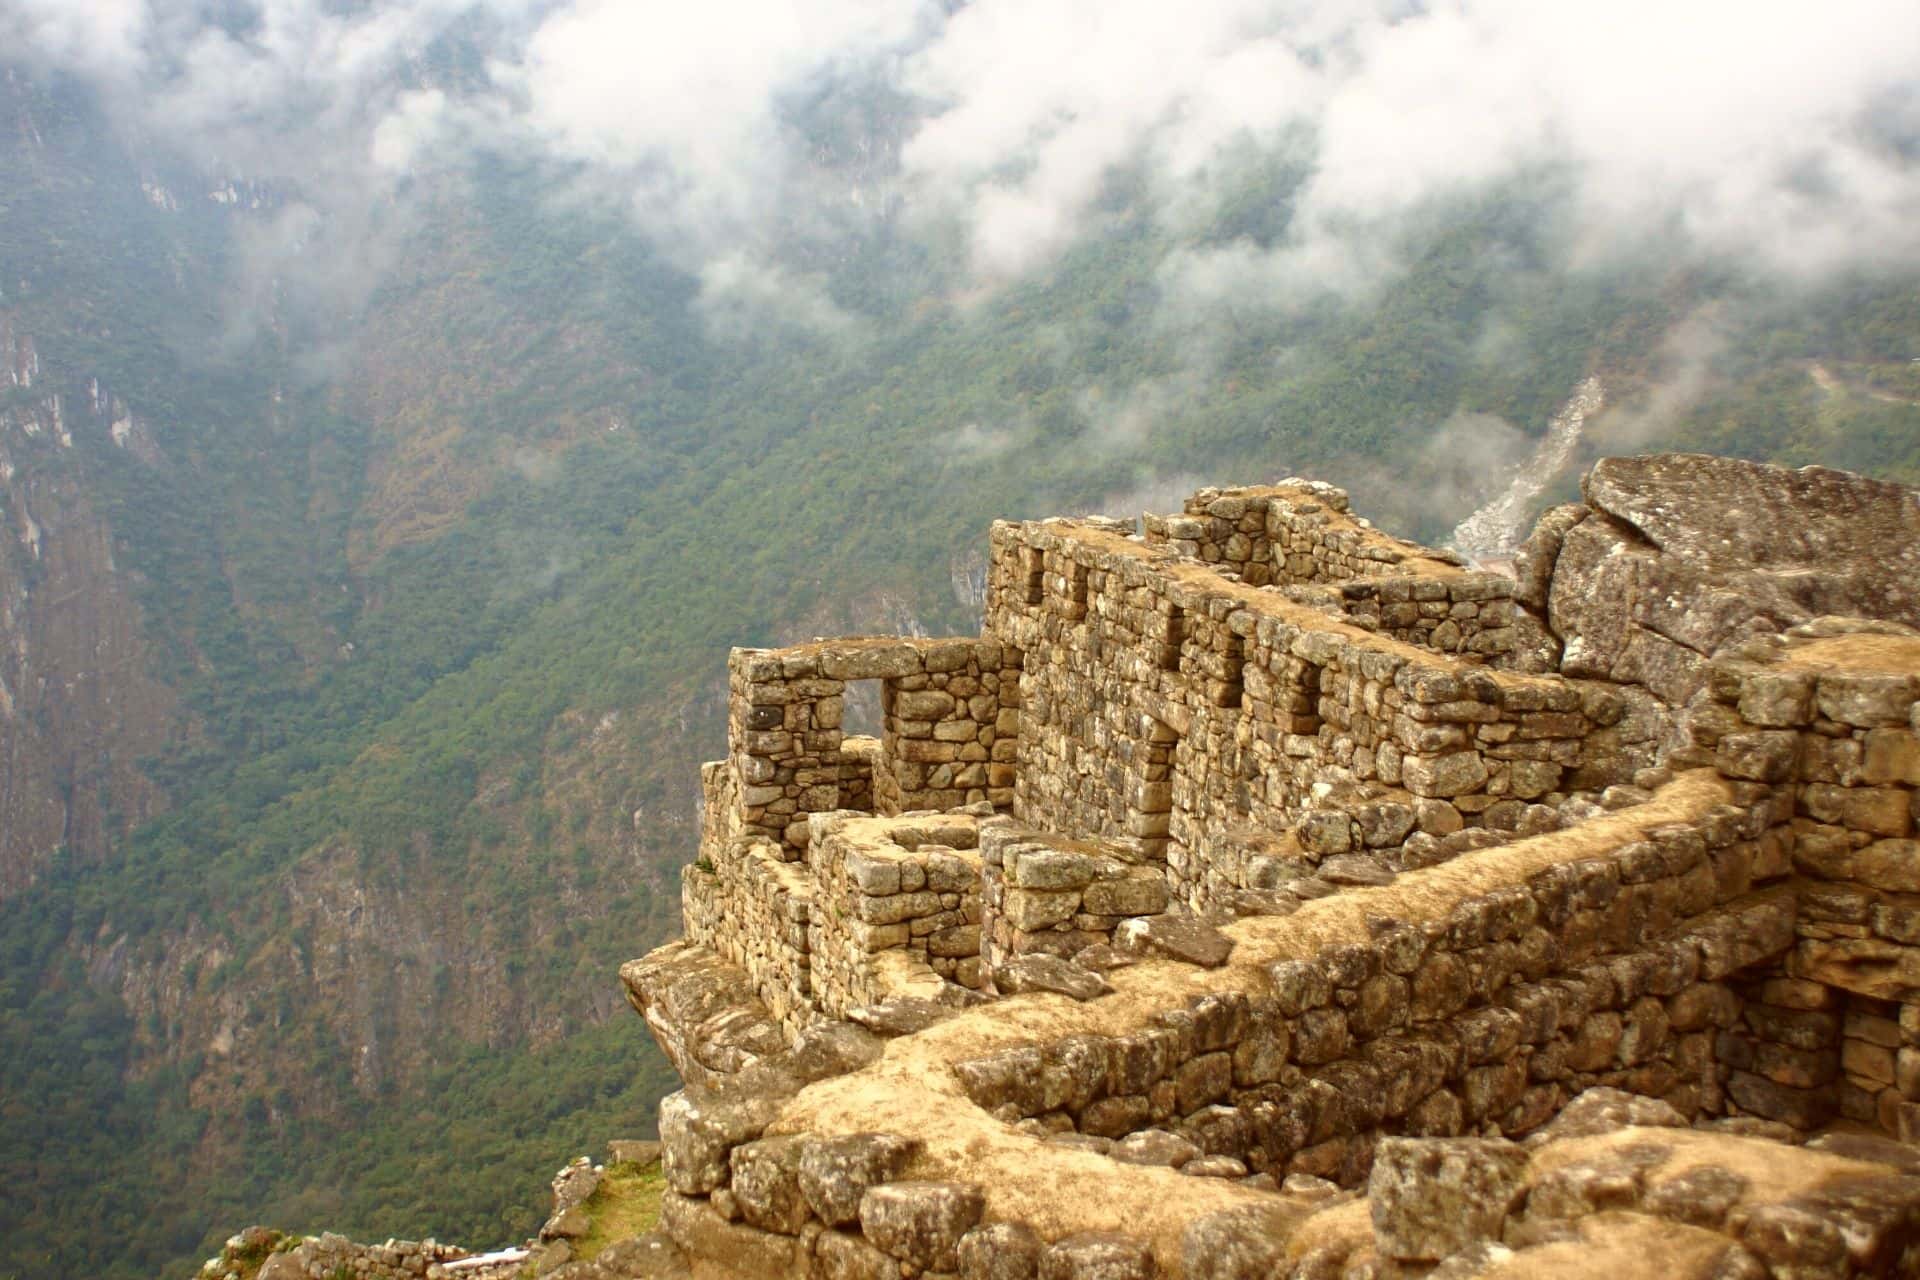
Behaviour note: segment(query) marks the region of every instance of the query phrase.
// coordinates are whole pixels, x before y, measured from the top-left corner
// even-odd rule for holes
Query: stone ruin
[[[683,875],[685,937],[623,967],[625,989],[687,1085],[659,1108],[666,1182],[660,1225],[694,1276],[860,1280],[1287,1280],[1654,1275],[1706,1279],[1920,1276],[1920,494],[1844,473],[1673,455],[1601,461],[1576,504],[1548,511],[1506,574],[1384,535],[1323,483],[1199,491],[1175,515],[994,524],[986,612],[977,638],[859,638],[731,653],[728,759],[705,766],[703,843]],[[842,732],[847,684],[880,682],[881,737]]]

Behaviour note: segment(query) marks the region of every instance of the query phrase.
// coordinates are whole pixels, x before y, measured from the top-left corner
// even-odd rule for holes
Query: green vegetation
[[[664,1176],[658,1163],[646,1166],[628,1162],[607,1165],[597,1188],[584,1206],[591,1219],[590,1231],[574,1243],[574,1258],[590,1261],[609,1245],[638,1237],[654,1229],[658,1221],[661,1195],[665,1188]]]
[[[1720,271],[1569,272],[1550,215],[1509,193],[1452,210],[1393,247],[1408,269],[1380,294],[1177,319],[1163,272],[1175,245],[1116,188],[1110,233],[969,309],[939,301],[954,270],[876,234],[834,271],[835,301],[862,317],[853,336],[709,337],[692,280],[620,223],[547,204],[539,176],[502,163],[443,201],[352,326],[366,338],[350,372],[317,378],[268,330],[230,361],[210,360],[239,214],[155,212],[83,106],[50,93],[33,102],[50,155],[0,213],[0,268],[9,306],[71,398],[96,375],[156,427],[165,460],[152,465],[90,433],[32,465],[73,468],[100,497],[145,613],[153,667],[184,699],[175,739],[147,768],[173,802],[98,865],[63,859],[0,912],[0,1226],[22,1275],[178,1275],[245,1223],[493,1244],[533,1229],[552,1169],[612,1137],[644,1134],[671,1075],[612,992],[615,966],[678,928],[674,868],[692,855],[695,764],[719,754],[725,648],[885,624],[890,599],[935,633],[974,625],[949,582],[995,518],[1138,506],[1154,488],[1312,472],[1348,485],[1363,508],[1414,535],[1435,536],[1466,512],[1425,485],[1445,423],[1481,413],[1536,431],[1582,376],[1598,370],[1618,400],[1689,377],[1698,391],[1626,443],[1839,465],[1920,481],[1920,417],[1909,359],[1920,352],[1920,287],[1912,280],[1845,281],[1791,296]],[[318,885],[408,907],[480,959],[453,963],[393,942],[390,990],[344,1000],[315,975],[345,925],[310,908]],[[1216,238],[1283,238],[1297,169],[1262,165],[1223,201]],[[209,1047],[221,1018],[236,1019],[256,1058],[230,1063]],[[484,1006],[460,996],[467,969],[496,959],[503,977]],[[1677,355],[1668,339],[1704,316],[1714,339]],[[219,963],[173,965],[182,947]]]

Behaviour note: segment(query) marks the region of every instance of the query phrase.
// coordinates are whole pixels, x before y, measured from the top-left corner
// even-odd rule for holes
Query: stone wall
[[[782,846],[750,836],[737,836],[723,844],[707,848],[702,861],[682,869],[682,897],[686,936],[744,970],[772,1016],[781,1021],[801,1025],[814,1016],[810,927],[815,896],[814,884],[802,868],[784,860]]]
[[[1044,1132],[1074,1131],[1111,1141],[1150,1127],[1170,1130],[1205,1154],[1240,1160],[1241,1172],[1306,1173],[1352,1184],[1363,1177],[1380,1131],[1442,1136],[1493,1129],[1520,1136],[1552,1117],[1570,1096],[1595,1085],[1661,1098],[1687,1118],[1725,1110],[1715,1035],[1738,1023],[1742,1003],[1727,982],[1738,970],[1784,956],[1794,939],[1792,897],[1753,891],[1755,859],[1772,810],[1765,796],[1744,805],[1718,805],[1687,821],[1627,827],[1605,845],[1586,832],[1541,837],[1528,852],[1549,865],[1527,877],[1472,896],[1424,921],[1368,914],[1369,941],[1342,944],[1269,966],[1269,985],[1208,993],[1154,1013],[1146,1027],[1115,1038],[1079,1036],[1028,1045],[955,1066],[972,1100],[1004,1121],[1036,1119]],[[1556,841],[1581,856],[1553,858]],[[1417,875],[1400,882],[1403,893],[1421,885]]]
[[[1090,837],[1140,840],[1166,858],[1177,896],[1198,908],[1210,901],[1209,875],[1196,858],[1228,826],[1289,827],[1313,788],[1344,780],[1393,787],[1449,807],[1463,826],[1481,826],[1559,788],[1564,771],[1580,764],[1585,736],[1620,710],[1607,692],[1561,679],[1490,670],[1336,621],[1273,592],[1251,588],[1095,525],[1049,522],[994,526],[986,627],[1026,656],[1013,813],[1031,825]]]
[[[1513,646],[1512,579],[1498,573],[1466,571],[1457,557],[1393,538],[1351,514],[1346,493],[1331,486],[1304,480],[1266,488],[1204,489],[1189,497],[1180,516],[1144,516],[1145,542],[1197,560],[1253,586],[1332,585],[1326,604],[1356,626],[1422,647],[1488,661],[1509,653]]]
[[[1144,539],[1151,544],[1164,544],[1180,555],[1201,560],[1254,585],[1344,581],[1353,577],[1400,574],[1409,565],[1431,569],[1455,566],[1458,561],[1441,553],[1387,535],[1351,513],[1346,492],[1318,481],[1290,480],[1275,486],[1201,489],[1186,499],[1179,515],[1143,517]]]
[[[1138,845],[1074,841],[1003,821],[987,825],[980,838],[984,880],[979,954],[989,974],[1018,956],[1041,955],[1070,958],[1091,945],[1111,943],[1114,931],[1124,919],[1162,914],[1170,900],[1164,866],[1145,856]]]
[[[511,1261],[490,1267],[483,1265],[444,1271],[445,1264],[481,1256],[430,1239],[423,1241],[388,1240],[380,1244],[360,1244],[331,1231],[318,1236],[291,1236],[256,1226],[228,1240],[220,1255],[205,1262],[199,1273],[208,1280],[236,1280],[244,1275],[259,1280],[424,1280],[445,1275],[466,1275],[472,1280],[493,1280],[512,1273],[526,1255],[525,1249],[515,1251]]]
[[[977,820],[969,816],[890,821],[845,814],[817,818],[807,860],[819,903],[811,918],[810,939],[815,1003],[828,1016],[844,1018],[853,1010],[902,997],[936,995],[943,981],[971,989],[980,986],[981,873]]]
[[[1920,638],[1872,623],[1826,621],[1791,630],[1783,637],[1758,641],[1708,665],[1703,699],[1687,716],[1685,759],[1711,762],[1725,775],[1774,784],[1784,825],[1769,837],[1802,877],[1795,943],[1773,1002],[1751,1014],[1750,1075],[1741,1086],[1805,1124],[1839,1113],[1911,1139],[1920,1137],[1920,845],[1914,838],[1920,789]]]
[[[1920,633],[1887,622],[1811,618],[1775,636],[1788,597],[1861,598],[1844,565],[1729,570],[1721,547],[1746,540],[1763,560],[1793,540],[1774,531],[1688,540],[1673,508],[1623,493],[1624,476],[1670,492],[1685,464],[1654,460],[1597,471],[1588,506],[1549,514],[1511,585],[1374,531],[1325,485],[1201,491],[1178,516],[995,524],[981,640],[837,642],[735,653],[730,762],[704,776],[703,860],[687,873],[688,940],[622,969],[629,994],[690,1084],[662,1105],[667,1229],[701,1274],[997,1280],[1328,1277],[1477,1276],[1512,1251],[1543,1275],[1579,1263],[1624,1276],[1656,1253],[1669,1273],[1708,1279],[1920,1272],[1920,1154],[1889,1140],[1920,1137]],[[853,678],[882,679],[882,739],[842,739],[837,701]],[[1647,584],[1707,585],[1700,619]],[[1742,583],[1757,584],[1769,613],[1740,617]],[[1835,1118],[1883,1131],[1813,1138]],[[1581,581],[1638,603],[1574,599]],[[1895,607],[1913,593],[1876,570]]]
[[[1547,1248],[1602,1203],[1653,1216],[1634,1249],[1687,1242],[1678,1227],[1720,1233],[1712,1247],[1791,1267],[1794,1255],[1769,1226],[1819,1200],[1828,1214],[1880,1213],[1856,1232],[1861,1269],[1838,1257],[1832,1275],[1878,1274],[1920,1239],[1920,1180],[1908,1188],[1886,1169],[1728,1136],[1655,1138],[1638,1165],[1588,1136],[1632,1123],[1674,1126],[1721,1116],[1748,1128],[1720,1052],[1753,1017],[1746,991],[1792,1002],[1797,993],[1751,986],[1796,943],[1789,867],[1762,864],[1763,838],[1779,817],[1764,785],[1729,785],[1699,770],[1638,805],[1575,829],[1476,851],[1382,887],[1309,902],[1291,916],[1247,919],[1220,931],[1224,951],[1196,964],[1150,929],[1117,930],[1123,959],[1102,961],[1111,993],[1078,1003],[1054,994],[1011,995],[986,1008],[958,1012],[833,1076],[787,1067],[663,1103],[667,1231],[687,1254],[726,1262],[724,1274],[906,1276],[921,1271],[972,1277],[1286,1276],[1296,1259],[1358,1257],[1444,1258],[1465,1244],[1412,1243],[1391,1181],[1406,1160],[1479,1149],[1408,1147],[1407,1138],[1542,1134],[1532,1173],[1494,1216],[1541,1223],[1541,1234],[1505,1237],[1507,1249]],[[1693,1145],[1728,1158],[1725,1199],[1717,1208],[1638,1203],[1671,1153]],[[1371,1189],[1373,1214],[1357,1239],[1313,1211],[1342,1185]],[[1009,833],[1000,860],[1051,853]],[[1550,1156],[1561,1142],[1580,1142],[1578,1159]],[[1099,1193],[1061,1196],[1043,1188],[1096,1186]],[[1712,1162],[1697,1157],[1674,1164],[1671,1174]]]
[[[877,812],[890,813],[982,802],[1004,805],[1011,800],[1011,763],[1018,702],[1019,656],[990,641],[885,638],[826,641],[778,650],[735,649],[729,659],[729,765],[737,778],[740,825],[779,845],[788,861],[798,860],[806,847],[808,815],[853,807],[852,801],[866,798]],[[881,680],[884,730],[877,758],[867,748],[846,759],[841,722],[845,684],[862,678]]]

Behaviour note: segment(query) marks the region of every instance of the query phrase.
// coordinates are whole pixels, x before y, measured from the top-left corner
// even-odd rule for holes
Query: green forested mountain
[[[609,1137],[647,1132],[670,1073],[620,999],[614,969],[677,929],[677,867],[694,848],[697,762],[720,754],[726,647],[846,631],[972,628],[974,557],[992,518],[1165,507],[1194,485],[1311,474],[1348,486],[1363,509],[1406,534],[1435,539],[1501,487],[1581,378],[1599,376],[1609,399],[1577,453],[1690,448],[1920,480],[1920,274],[1875,267],[1794,280],[1657,240],[1635,254],[1583,259],[1548,171],[1439,203],[1392,230],[1393,275],[1363,290],[1183,304],[1177,273],[1199,251],[1284,244],[1309,167],[1265,156],[1235,167],[1175,229],[1132,167],[1114,166],[1095,209],[1101,225],[1041,268],[980,288],[958,245],[895,214],[791,233],[720,296],[713,275],[619,209],[557,196],[554,168],[501,148],[372,205],[364,255],[329,231],[332,207],[295,183],[247,180],[122,130],[86,83],[20,64],[0,79],[0,591],[12,841],[0,901],[0,1275],[180,1275],[246,1222],[493,1243],[531,1230],[552,1168]],[[808,108],[817,181],[873,190],[912,105],[857,84]],[[260,268],[263,245],[292,243],[313,278]],[[90,734],[89,689],[121,720]]]

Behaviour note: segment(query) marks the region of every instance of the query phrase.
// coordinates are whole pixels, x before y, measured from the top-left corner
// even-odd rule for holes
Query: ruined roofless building
[[[687,1084],[661,1104],[665,1231],[696,1276],[1084,1280],[1582,1276],[1699,1278],[1920,1275],[1920,711],[1920,499],[1913,490],[1834,472],[1673,455],[1602,461],[1576,504],[1547,512],[1506,577],[1382,534],[1320,483],[1198,492],[1178,515],[995,524],[984,622],[978,638],[838,640],[730,655],[729,758],[705,767],[701,855],[684,873],[685,938],[622,968],[629,996]],[[846,684],[880,682],[882,737],[842,733]]]

